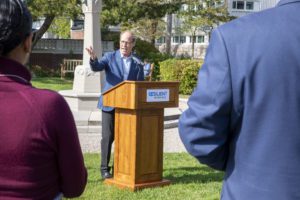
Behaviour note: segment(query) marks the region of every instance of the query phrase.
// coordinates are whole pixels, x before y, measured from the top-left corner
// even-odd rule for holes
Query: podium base
[[[119,188],[124,189],[128,189],[132,191],[135,191],[147,188],[155,187],[159,187],[166,186],[171,184],[171,181],[164,179],[160,181],[151,182],[143,183],[133,184],[123,183],[116,180],[112,178],[111,179],[107,179],[103,182],[108,185],[113,185],[118,187]]]

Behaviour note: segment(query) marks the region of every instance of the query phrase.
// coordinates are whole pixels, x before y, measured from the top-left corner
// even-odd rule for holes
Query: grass
[[[118,200],[196,200],[216,200],[220,198],[220,192],[222,183],[223,173],[211,169],[198,163],[199,162],[186,153],[164,153],[164,168],[163,175],[164,179],[171,180],[172,184],[170,186],[146,189],[136,192],[132,192],[128,190],[124,190],[119,189],[114,186],[109,186],[104,184],[100,177],[99,165],[100,161],[99,154],[92,154],[88,153],[84,155],[86,166],[88,170],[88,182],[85,191],[82,196],[76,199]]]
[[[73,81],[70,79],[61,79],[58,77],[39,77],[37,78],[33,78],[32,81],[33,86],[37,87],[38,88],[49,89],[57,91],[62,90],[71,90],[72,88]],[[181,95],[180,93],[179,97],[182,98],[188,99],[191,96],[189,95]]]
[[[164,166],[163,175],[164,179],[171,180],[172,184],[170,186],[146,189],[136,192],[132,192],[128,190],[121,190],[113,186],[108,186],[104,184],[100,177],[100,172],[99,167],[100,159],[99,154],[94,154],[89,153],[84,154],[85,162],[88,172],[88,182],[85,191],[81,197],[74,199],[101,200],[197,200],[215,200],[220,199],[220,195],[223,173],[211,169],[203,165],[199,164],[197,160],[193,158],[186,153],[164,153]],[[72,89],[72,80],[65,79],[61,80],[58,76],[58,78],[33,78],[32,83],[35,87],[40,88],[50,89],[55,91]]]
[[[38,88],[56,90],[54,91],[65,90],[71,90],[73,85],[73,81],[69,79],[62,79],[58,77],[39,77],[37,78],[33,78],[31,82],[32,82],[32,85]]]

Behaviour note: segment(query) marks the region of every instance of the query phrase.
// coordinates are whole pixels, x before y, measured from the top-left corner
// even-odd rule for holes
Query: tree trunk
[[[171,45],[172,29],[172,14],[168,14],[167,17],[167,26],[166,41],[166,53],[170,55],[171,55]]]
[[[152,28],[151,33],[151,42],[154,46],[155,44],[156,33],[157,31],[158,21],[156,20],[154,20],[152,21],[151,30]]]
[[[194,59],[195,46],[195,42],[196,38],[197,28],[194,28],[192,32],[192,42],[191,40],[192,44],[192,59]]]
[[[32,45],[32,48],[34,48],[34,47],[37,43],[42,37],[44,33],[48,30],[53,21],[55,17],[56,16],[52,15],[50,16],[46,16],[44,23],[42,25],[39,30],[38,30],[33,34],[35,35],[34,38]]]
[[[194,53],[195,39],[195,34],[196,33],[192,34],[192,59],[194,59]]]

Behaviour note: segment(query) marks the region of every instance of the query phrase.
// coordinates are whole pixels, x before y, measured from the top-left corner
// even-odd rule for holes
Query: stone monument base
[[[102,111],[97,108],[97,104],[99,99],[100,93],[85,93],[77,92],[73,90],[66,90],[58,92],[64,97],[68,104],[73,114],[78,132],[80,134],[100,134],[101,128],[101,116],[102,118],[101,112]]]
[[[79,92],[72,90],[63,90],[58,92],[64,97],[72,111],[90,111],[97,110],[97,104],[99,99],[100,93],[87,93]]]

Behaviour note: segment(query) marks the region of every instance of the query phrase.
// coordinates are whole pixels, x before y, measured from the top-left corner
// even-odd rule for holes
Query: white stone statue
[[[99,59],[102,57],[100,24],[99,19],[101,8],[101,0],[86,0],[81,2],[83,2],[82,9],[84,13],[85,17],[84,28],[84,36],[83,57],[83,65],[78,65],[75,69],[74,75],[73,90],[69,90],[59,91],[64,96],[73,112],[78,112],[78,116],[84,115],[80,112],[93,112],[97,109],[97,105],[98,99],[101,93],[101,80],[105,80],[99,72],[95,73],[96,72],[91,71],[89,64],[89,56],[84,47],[92,46]]]
[[[84,27],[84,34],[83,57],[83,66],[77,66],[75,70],[74,77],[73,90],[75,91],[87,93],[99,93],[101,89],[101,83],[100,79],[101,75],[99,72],[92,72],[89,66],[89,60],[90,58],[88,54],[85,50],[86,47],[92,46],[95,52],[100,59],[102,56],[101,42],[101,38],[99,18],[101,7],[101,0],[85,0],[83,2],[82,9],[85,16]]]

